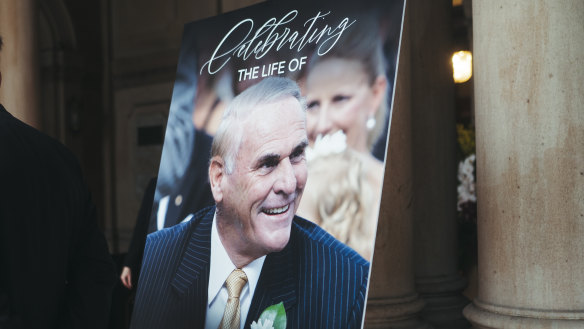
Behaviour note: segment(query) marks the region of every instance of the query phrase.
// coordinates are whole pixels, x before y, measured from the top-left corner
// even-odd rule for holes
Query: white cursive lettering
[[[291,50],[301,51],[308,44],[313,43],[317,45],[317,54],[323,55],[330,51],[338,41],[344,31],[355,22],[346,17],[335,26],[325,25],[319,29],[318,21],[324,19],[331,12],[323,13],[319,12],[313,17],[307,20],[303,26],[307,29],[303,32],[293,31],[285,25],[293,21],[298,15],[298,10],[292,10],[279,19],[273,17],[269,19],[254,32],[254,21],[250,18],[245,19],[236,24],[221,40],[208,61],[203,64],[200,74],[206,69],[209,74],[215,74],[225,66],[232,57],[240,58],[245,60],[252,56],[257,59],[264,57],[274,47],[276,52],[285,47]],[[233,33],[240,30],[247,35],[240,41],[235,40],[236,46],[228,50],[226,45],[230,43]]]

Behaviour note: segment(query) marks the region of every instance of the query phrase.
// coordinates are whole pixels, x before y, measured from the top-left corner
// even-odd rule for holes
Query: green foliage
[[[286,314],[283,302],[270,306],[264,310],[260,316],[260,320],[269,320],[273,321],[273,329],[285,329],[287,321],[286,318]]]
[[[473,127],[465,128],[463,124],[456,124],[457,134],[457,138],[459,146],[463,154],[463,158],[465,158],[472,154],[475,154],[475,147],[476,149],[475,140],[475,132]]]

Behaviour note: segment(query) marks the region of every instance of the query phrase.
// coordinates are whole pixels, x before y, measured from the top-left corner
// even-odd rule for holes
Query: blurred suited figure
[[[111,293],[115,279],[115,268],[104,237],[97,224],[96,211],[82,177],[80,166],[74,156],[61,144],[15,118],[0,104],[0,269],[0,328],[103,328],[107,326],[111,300]]]
[[[124,263],[120,279],[121,283],[128,289],[135,288],[138,278],[147,234],[178,224],[188,215],[208,206],[214,205],[214,201],[210,188],[208,177],[208,156],[211,150],[212,137],[202,130],[195,129],[193,114],[198,84],[197,55],[195,38],[196,29],[186,28],[183,35],[183,40],[179,56],[177,73],[174,85],[158,175],[156,179],[150,181],[145,191],[137,218],[131,242]]]

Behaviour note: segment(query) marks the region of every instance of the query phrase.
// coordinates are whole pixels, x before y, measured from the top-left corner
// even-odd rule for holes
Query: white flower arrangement
[[[258,319],[258,322],[253,321],[251,325],[251,329],[274,329],[272,320],[267,319],[261,320],[263,319]]]
[[[339,130],[333,134],[324,135],[318,135],[312,147],[307,147],[306,152],[306,158],[308,162],[318,157],[341,153],[345,151],[347,147],[346,136],[343,131]]]
[[[461,205],[466,202],[476,202],[475,180],[474,175],[474,170],[475,156],[476,155],[472,154],[463,161],[459,163],[458,174],[458,180],[461,182],[457,189],[458,193],[458,198],[457,209],[461,212]]]

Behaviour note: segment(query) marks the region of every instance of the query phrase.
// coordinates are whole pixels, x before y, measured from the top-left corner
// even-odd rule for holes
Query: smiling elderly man
[[[361,328],[369,269],[369,263],[352,250],[336,240],[313,223],[295,216],[307,178],[307,168],[304,151],[308,143],[307,138],[304,105],[297,85],[287,78],[268,78],[249,88],[230,102],[213,142],[209,171],[210,183],[216,206],[197,213],[184,223],[152,234],[148,238],[132,322],[132,328],[229,328],[236,329],[249,328],[266,307],[283,302],[286,312],[287,328]]]

